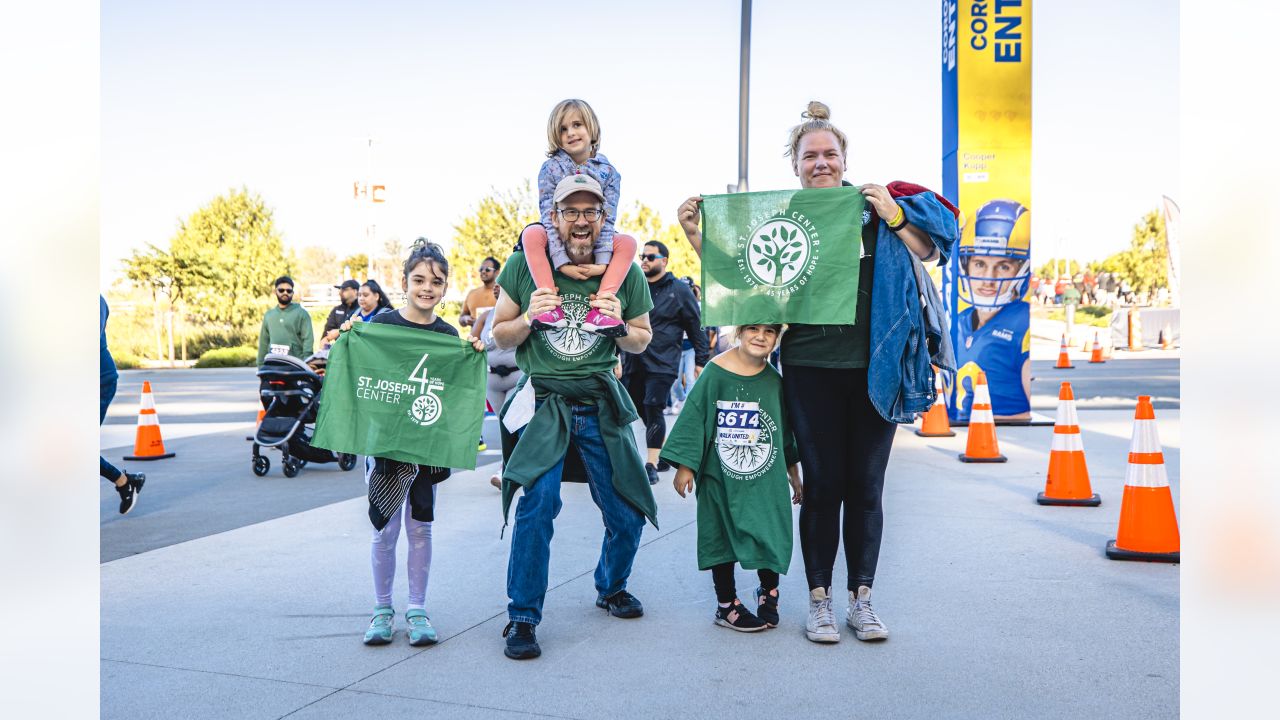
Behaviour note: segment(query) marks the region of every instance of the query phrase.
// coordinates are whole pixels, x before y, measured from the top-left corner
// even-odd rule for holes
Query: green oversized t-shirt
[[[529,376],[553,375],[564,378],[586,377],[599,372],[612,370],[617,361],[616,343],[611,339],[582,330],[581,325],[590,309],[589,296],[597,291],[601,278],[597,276],[584,281],[574,280],[556,271],[554,277],[563,301],[562,308],[570,324],[566,328],[540,332],[535,330],[516,350],[516,365]],[[531,294],[538,288],[532,278],[523,252],[515,252],[508,259],[501,272],[497,282],[512,299],[519,303],[521,313],[527,312]],[[632,319],[651,310],[653,305],[647,282],[638,266],[633,262],[618,292],[624,320]]]
[[[785,575],[792,554],[793,529],[787,466],[798,462],[798,451],[786,421],[780,374],[770,366],[753,376],[737,375],[712,362],[696,381],[659,456],[670,463],[682,465],[694,470],[697,509],[698,564],[701,570],[727,562],[737,562],[746,569],[766,568]]]

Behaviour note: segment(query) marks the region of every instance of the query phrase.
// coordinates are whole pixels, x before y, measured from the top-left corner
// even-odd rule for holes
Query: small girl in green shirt
[[[802,496],[796,445],[787,424],[780,374],[766,362],[777,345],[782,325],[758,324],[737,327],[734,347],[714,358],[694,386],[659,456],[678,469],[673,484],[682,498],[696,483],[699,569],[711,570],[717,601],[715,624],[743,632],[757,631],[778,625],[779,575],[787,572],[793,548],[792,517],[787,491],[790,484],[790,504],[800,504]],[[759,571],[755,614],[737,598],[734,577],[734,564]]]

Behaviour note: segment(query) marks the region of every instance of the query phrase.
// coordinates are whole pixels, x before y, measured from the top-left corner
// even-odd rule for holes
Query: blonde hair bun
[[[805,112],[802,112],[802,118],[820,120],[829,120],[831,116],[830,108],[823,103],[818,101],[810,101]]]

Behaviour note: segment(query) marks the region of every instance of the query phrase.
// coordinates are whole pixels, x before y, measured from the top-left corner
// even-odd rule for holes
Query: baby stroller
[[[310,364],[287,355],[269,354],[256,374],[260,380],[260,398],[266,411],[253,437],[252,468],[256,476],[265,476],[270,468],[269,458],[259,452],[261,448],[278,448],[282,454],[282,467],[285,477],[294,478],[307,463],[322,463],[337,462],[341,470],[348,471],[355,467],[357,460],[356,455],[334,452],[310,445],[312,433],[307,426],[315,423],[322,387],[323,378]]]

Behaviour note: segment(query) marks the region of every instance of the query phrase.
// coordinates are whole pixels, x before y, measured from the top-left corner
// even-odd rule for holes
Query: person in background
[[[105,419],[105,414],[116,393],[119,373],[108,348],[105,329],[109,314],[109,309],[105,299],[100,294],[100,426]],[[120,514],[126,514],[135,506],[137,497],[146,481],[145,475],[141,473],[132,473],[116,468],[100,454],[100,476],[113,484],[121,499],[119,510]]]
[[[278,305],[268,310],[264,317],[259,336],[257,363],[260,367],[268,354],[290,355],[299,359],[306,359],[314,350],[314,334],[309,313],[299,305],[293,303],[294,297],[294,282],[289,276],[280,276],[273,284]]]
[[[682,349],[682,337],[687,335],[692,346],[693,364],[690,374],[697,377],[710,357],[705,333],[701,329],[700,310],[690,285],[678,280],[666,270],[669,254],[667,246],[658,240],[644,244],[640,268],[646,277],[654,308],[649,314],[654,339],[641,354],[624,354],[622,382],[645,423],[648,454],[645,468],[650,484],[657,484],[658,474],[671,468],[658,457],[666,435],[665,407],[679,372]]]
[[[340,303],[332,309],[326,320],[322,333],[322,343],[331,343],[337,339],[341,331],[340,326],[351,318],[357,309],[357,297],[360,286],[359,282],[349,279],[334,287],[339,290]]]
[[[481,262],[478,272],[483,286],[470,290],[464,301],[459,321],[460,325],[467,327],[474,324],[481,310],[494,307],[495,303],[495,285],[498,274],[502,264],[494,257],[487,257]]]
[[[492,327],[493,307],[483,311],[472,327],[470,337],[472,341],[480,340],[486,350],[489,372],[486,389],[486,399],[495,414],[501,412],[508,395],[524,375],[515,364],[516,349],[502,349],[498,347],[492,336]],[[498,473],[491,476],[490,484],[497,488],[501,489],[501,466]],[[494,283],[494,299],[500,296],[501,287]]]

